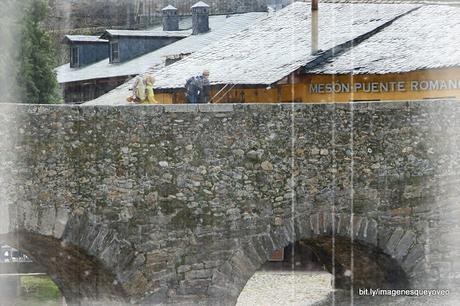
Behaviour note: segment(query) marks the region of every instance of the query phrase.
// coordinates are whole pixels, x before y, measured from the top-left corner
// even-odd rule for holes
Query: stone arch
[[[139,264],[136,260],[136,256],[131,244],[118,235],[116,230],[108,226],[93,216],[76,210],[72,212],[58,213],[51,217],[44,211],[31,211],[25,214],[18,213],[11,221],[15,229],[5,234],[0,234],[0,240],[28,255],[33,261],[43,266],[64,295],[68,305],[124,305],[129,302],[141,300],[149,289],[150,283],[139,270]]]
[[[355,290],[365,287],[378,288],[408,288],[413,287],[423,270],[424,260],[424,247],[418,243],[414,232],[400,227],[384,229],[379,228],[376,220],[362,216],[353,216],[353,229],[350,214],[339,214],[335,216],[334,228],[332,217],[329,213],[318,213],[311,215],[304,215],[285,221],[284,225],[274,228],[270,232],[248,238],[240,241],[240,246],[225,263],[214,272],[209,289],[210,302],[216,305],[234,305],[247,282],[252,276],[269,258],[273,251],[284,247],[291,243],[304,239],[331,273],[332,267],[326,263],[331,261],[326,244],[331,244],[332,235],[335,237],[335,246],[343,249],[353,239],[353,248],[356,256],[363,260],[362,265],[358,260],[358,272],[355,265],[353,282]],[[335,275],[336,287],[349,287],[349,276],[345,273],[349,268],[346,263],[340,261],[340,258],[336,258]],[[368,269],[360,276],[359,269]],[[375,279],[368,276],[375,274]]]
[[[54,237],[46,236],[30,232],[21,231],[12,233],[6,235],[2,235],[0,239],[16,249],[20,250],[35,262],[44,267],[49,275],[60,289],[66,300],[69,305],[79,305],[82,303],[102,303],[106,301],[123,301],[123,288],[115,282],[116,276],[108,269],[96,258],[87,254],[85,251],[74,245],[67,245]]]

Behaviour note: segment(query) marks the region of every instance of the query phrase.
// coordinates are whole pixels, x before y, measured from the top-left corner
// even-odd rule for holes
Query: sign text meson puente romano
[[[460,79],[452,79],[450,80],[422,80],[400,81],[376,82],[362,82],[348,83],[340,82],[322,83],[310,84],[310,93],[316,94],[361,92],[368,93],[400,92],[415,91],[432,91],[449,90],[460,89]]]

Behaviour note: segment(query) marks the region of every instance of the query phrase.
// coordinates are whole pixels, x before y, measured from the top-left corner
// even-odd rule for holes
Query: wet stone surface
[[[309,305],[327,298],[328,294],[332,290],[331,283],[331,274],[326,272],[288,271],[258,271],[252,277],[246,285],[238,299],[237,306],[260,306],[258,305],[271,306],[287,305],[298,306]]]

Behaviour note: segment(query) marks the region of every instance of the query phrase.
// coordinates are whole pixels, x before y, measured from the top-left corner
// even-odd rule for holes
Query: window
[[[112,42],[110,45],[110,61],[111,63],[118,62],[120,61],[119,54],[119,43],[117,42]]]
[[[70,48],[70,59],[71,67],[79,67],[79,48],[75,46],[74,46]]]

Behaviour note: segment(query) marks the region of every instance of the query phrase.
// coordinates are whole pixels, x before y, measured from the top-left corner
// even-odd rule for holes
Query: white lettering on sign
[[[310,93],[315,94],[344,93],[348,93],[352,92],[356,93],[360,92],[367,93],[380,93],[395,92],[418,91],[432,91],[453,90],[460,89],[460,79],[458,80],[413,80],[409,82],[401,81],[377,82],[367,82],[345,83],[338,82],[330,83],[318,83],[310,84]]]

